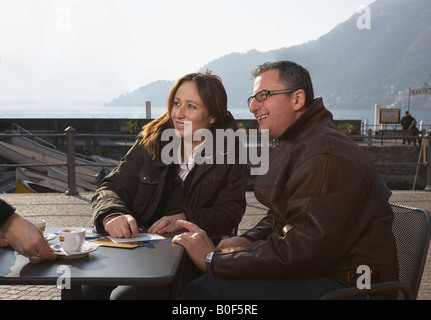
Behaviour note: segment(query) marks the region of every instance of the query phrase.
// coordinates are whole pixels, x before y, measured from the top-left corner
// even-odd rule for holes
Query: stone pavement
[[[71,227],[92,227],[91,202],[92,194],[81,194],[77,196],[68,196],[64,194],[47,194],[1,194],[0,197],[14,206],[20,214],[28,218],[43,218],[47,221],[47,226],[54,227],[66,226]],[[0,300],[60,300],[60,290],[53,286],[44,286],[0,285]],[[420,191],[394,191],[390,201],[410,206],[422,208],[431,211],[431,193]],[[266,208],[259,203],[255,198],[252,192],[247,192],[247,209],[239,228],[239,234],[252,227],[266,214]],[[431,253],[429,253],[418,297],[419,300],[431,300]]]

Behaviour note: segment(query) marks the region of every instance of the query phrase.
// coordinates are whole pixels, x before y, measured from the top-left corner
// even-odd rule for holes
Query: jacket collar
[[[315,125],[324,121],[333,119],[332,113],[327,110],[324,106],[322,97],[315,99],[313,103],[307,108],[303,114],[288,127],[286,129],[277,139],[280,140],[292,140],[298,136],[305,128],[310,127],[315,127]]]
[[[207,158],[208,162],[212,162],[209,159],[212,159],[215,164],[217,157],[223,157],[227,156],[231,152],[236,152],[237,145],[233,146],[234,149],[228,148],[225,144],[221,150],[216,148],[216,130],[220,129],[224,130],[231,129],[234,131],[238,129],[235,120],[229,110],[226,115],[225,123],[223,127],[212,128],[212,135],[213,139],[212,141],[213,145],[208,145],[209,142],[203,142],[198,148],[197,152],[201,152],[201,155]],[[155,167],[159,168],[168,167],[161,160],[152,160]],[[161,152],[162,154],[166,152],[162,147]],[[236,139],[236,144],[240,143]],[[159,135],[159,144],[161,137]],[[183,147],[181,143],[180,148]],[[167,154],[165,155],[169,158]],[[162,158],[160,155],[160,159]]]

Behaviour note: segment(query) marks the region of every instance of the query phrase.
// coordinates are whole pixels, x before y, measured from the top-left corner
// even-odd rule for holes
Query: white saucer
[[[44,237],[46,241],[50,241],[56,238],[57,235],[53,233],[44,233]]]
[[[83,245],[83,246],[79,252],[67,253],[63,250],[59,244],[53,245],[50,246],[56,251],[53,252],[61,258],[66,259],[76,259],[85,257],[89,255],[89,254],[97,249],[99,245],[86,241],[85,241]]]

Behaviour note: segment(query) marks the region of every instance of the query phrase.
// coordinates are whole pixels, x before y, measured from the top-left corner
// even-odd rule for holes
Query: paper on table
[[[128,243],[132,242],[147,241],[157,240],[161,240],[165,239],[164,237],[157,234],[147,233],[140,233],[137,237],[131,238],[116,238],[109,236],[107,237],[114,242],[119,243],[123,243],[128,242]]]

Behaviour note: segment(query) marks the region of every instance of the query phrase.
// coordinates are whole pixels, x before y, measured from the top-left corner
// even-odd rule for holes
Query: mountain
[[[327,34],[314,41],[295,46],[264,52],[253,50],[243,54],[239,53],[228,54],[203,66],[202,70],[207,68],[221,77],[228,93],[229,108],[246,108],[246,100],[252,93],[253,81],[250,77],[252,70],[258,65],[267,61],[290,60],[300,63],[309,70],[313,80],[316,96],[322,96],[329,109],[345,108],[358,109],[372,108],[376,103],[385,106],[407,107],[409,88],[415,89],[423,87],[425,82],[431,80],[431,7],[428,0],[377,0],[370,5],[370,29],[358,28],[357,22],[364,17],[364,12],[355,14],[351,18],[337,26]],[[145,101],[151,100],[154,107],[164,106],[172,82],[160,80],[120,96],[106,105],[112,106],[145,105]],[[417,108],[424,108],[431,105],[431,95],[412,98],[412,104]]]
[[[152,105],[157,107],[165,105],[168,97],[169,92],[171,88],[175,81],[159,80],[146,85],[141,87],[129,93],[122,94],[107,104],[104,105],[109,106],[145,106],[145,101],[151,101]]]

